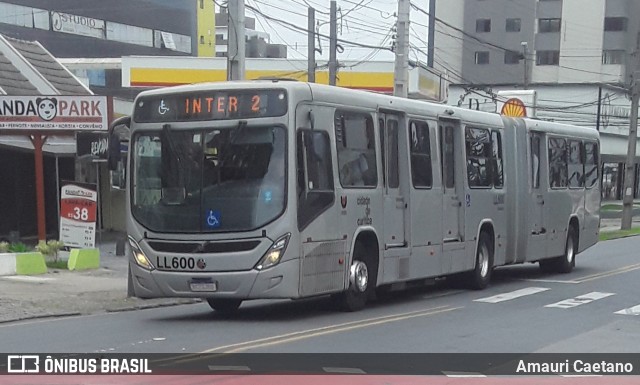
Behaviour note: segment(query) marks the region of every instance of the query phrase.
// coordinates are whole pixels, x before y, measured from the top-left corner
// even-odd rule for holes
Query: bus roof
[[[409,115],[436,117],[443,117],[451,119],[458,119],[463,122],[468,121],[498,128],[504,126],[503,119],[517,119],[523,121],[527,129],[578,137],[598,139],[600,135],[595,129],[527,118],[510,118],[494,113],[476,111],[435,102],[409,99],[368,91],[338,87],[321,84],[281,79],[265,79],[260,80],[213,82],[190,84],[144,91],[140,93],[138,97],[164,95],[212,90],[267,89],[280,88],[290,93],[297,92],[311,92],[312,98],[316,101],[354,106],[375,110],[379,109],[388,110],[401,110]]]

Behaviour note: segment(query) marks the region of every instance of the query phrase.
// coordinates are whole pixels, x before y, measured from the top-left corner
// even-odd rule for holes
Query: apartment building
[[[431,0],[436,2],[434,67],[447,75],[449,80],[448,104],[500,113],[501,92],[526,89],[536,92],[530,110],[535,111],[533,117],[595,128],[601,132],[601,149],[604,166],[603,189],[610,192],[605,198],[620,199],[622,179],[627,148],[629,120],[631,106],[628,92],[634,71],[640,67],[640,0]],[[636,186],[636,196],[640,195],[640,186]],[[636,165],[636,175],[640,176],[640,171]]]

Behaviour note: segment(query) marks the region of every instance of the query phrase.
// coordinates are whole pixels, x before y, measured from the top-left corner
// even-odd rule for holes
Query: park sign
[[[21,131],[33,130],[54,131],[108,131],[107,106],[107,98],[103,96],[77,96],[55,95],[53,96],[0,96],[0,130]]]

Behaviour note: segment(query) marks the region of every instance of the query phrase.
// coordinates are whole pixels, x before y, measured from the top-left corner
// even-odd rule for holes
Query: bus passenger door
[[[459,245],[463,244],[464,239],[463,234],[463,197],[461,196],[463,191],[462,168],[462,160],[460,156],[463,152],[460,136],[460,123],[456,121],[444,120],[439,120],[440,136],[440,150],[442,161],[442,180],[443,190],[442,215],[443,245],[450,244]],[[458,246],[453,246],[456,250]],[[444,249],[450,249],[448,246]]]
[[[544,137],[542,133],[538,132],[530,132],[529,137],[529,177],[530,195],[528,213],[529,220],[527,221],[528,225],[529,240],[527,249],[528,259],[533,260],[546,256],[546,249],[547,231],[545,227],[544,216],[544,212],[546,185],[548,178],[542,176],[546,174],[547,167],[544,164]]]
[[[407,207],[406,199],[401,190],[401,181],[399,173],[399,163],[400,159],[399,154],[399,132],[400,120],[399,116],[390,114],[380,114],[381,136],[381,143],[383,156],[384,170],[384,233],[385,249],[406,246],[405,231],[405,211]]]

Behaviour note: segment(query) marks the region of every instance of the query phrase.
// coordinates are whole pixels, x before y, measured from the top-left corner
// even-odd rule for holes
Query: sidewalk
[[[98,240],[101,253],[101,267],[95,270],[79,271],[56,270],[50,269],[48,274],[37,276],[8,276],[0,277],[0,323],[36,318],[60,316],[78,315],[131,310],[199,302],[199,300],[187,299],[156,299],[144,300],[136,298],[127,298],[127,257],[116,255],[116,234],[105,234]]]

